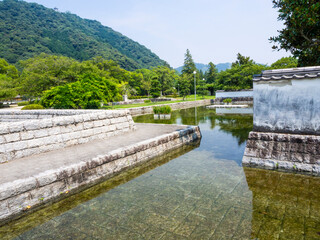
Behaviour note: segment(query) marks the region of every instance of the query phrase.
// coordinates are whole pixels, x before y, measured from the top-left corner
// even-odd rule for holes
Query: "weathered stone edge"
[[[100,155],[92,159],[57,169],[47,171],[26,179],[20,179],[13,182],[7,183],[0,185],[0,225],[15,217],[19,216],[27,212],[48,202],[63,198],[69,191],[74,192],[91,186],[100,180],[114,175],[130,167],[132,167],[170,150],[178,148],[183,145],[201,138],[200,128],[196,126],[192,126],[182,130],[177,131],[131,145],[127,147],[118,149],[110,152],[104,155]]]
[[[278,170],[276,169],[297,172],[301,172],[306,173],[317,176],[320,176],[320,165],[312,164],[308,164],[295,162],[285,161],[281,161],[273,159],[267,159],[257,158],[253,157],[243,156],[242,163],[243,166],[254,167],[273,170]]]

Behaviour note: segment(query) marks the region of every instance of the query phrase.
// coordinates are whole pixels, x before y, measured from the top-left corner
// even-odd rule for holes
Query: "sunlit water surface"
[[[140,116],[133,119],[138,122],[173,124],[199,125],[202,133],[201,141],[159,157],[146,164],[52,205],[17,221],[0,228],[0,239],[167,239],[320,239],[320,178],[263,170],[243,168],[241,162],[248,134],[252,128],[252,114],[217,114],[215,110],[209,110],[203,107],[174,111],[170,120],[153,120],[153,115]]]

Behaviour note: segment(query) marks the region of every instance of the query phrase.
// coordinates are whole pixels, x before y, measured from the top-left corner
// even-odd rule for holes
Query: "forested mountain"
[[[220,63],[216,65],[216,67],[218,70],[218,72],[223,71],[230,68],[231,67],[231,63]],[[196,63],[195,62],[196,68],[200,71],[205,72],[209,69],[209,65],[208,64]],[[176,70],[180,73],[181,73],[183,66],[177,68],[174,70]]]
[[[148,68],[165,64],[165,62],[145,47],[108,27],[104,26],[97,21],[84,19],[70,13],[61,13],[38,4],[15,0],[4,0],[0,2],[0,58],[4,58],[10,63],[16,63],[20,60],[31,58],[43,52],[50,54],[61,55],[73,58],[80,61],[87,60],[96,56],[101,56],[106,59],[111,59],[119,63],[121,67],[127,70],[133,70],[141,68]]]

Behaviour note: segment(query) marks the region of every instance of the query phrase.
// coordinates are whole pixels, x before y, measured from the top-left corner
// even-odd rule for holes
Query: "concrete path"
[[[96,140],[86,144],[78,145],[50,152],[32,156],[14,160],[0,165],[0,184],[9,182],[20,179],[24,179],[46,171],[60,168],[60,167],[69,165],[90,159],[102,154],[105,154],[111,151],[153,138],[179,130],[186,128],[186,126],[155,124],[142,124],[136,123],[137,130],[132,132],[117,136],[104,140]]]

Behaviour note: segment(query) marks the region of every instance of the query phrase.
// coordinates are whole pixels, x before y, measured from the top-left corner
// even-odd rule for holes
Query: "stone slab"
[[[137,131],[131,132],[116,136],[111,139],[105,140],[96,140],[80,146],[72,146],[67,148],[20,159],[1,165],[0,172],[0,206],[5,206],[0,209],[0,224],[4,224],[8,220],[26,213],[31,209],[35,209],[45,203],[66,197],[68,192],[75,192],[91,186],[99,181],[150,159],[169,150],[175,149],[188,143],[201,139],[200,127],[192,126],[166,125],[153,124],[137,124]]]

